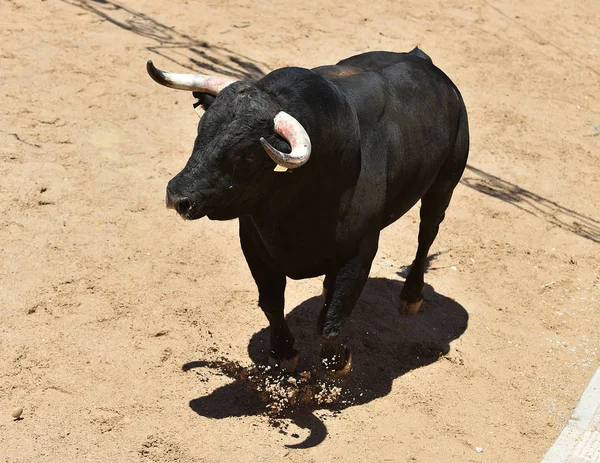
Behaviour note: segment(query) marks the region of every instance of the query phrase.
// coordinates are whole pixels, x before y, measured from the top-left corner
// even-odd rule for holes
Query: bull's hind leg
[[[418,250],[400,295],[401,302],[400,313],[407,315],[416,313],[420,308],[423,300],[424,274],[427,262],[427,256],[430,248],[438,232],[440,224],[443,220],[454,190],[459,181],[466,166],[469,149],[469,134],[467,114],[464,105],[461,100],[459,124],[458,130],[453,151],[440,170],[436,179],[421,200],[420,218],[421,218],[418,241]]]
[[[403,288],[400,295],[400,306],[399,310],[401,315],[411,315],[416,313],[420,308],[423,301],[424,275],[427,263],[428,252],[437,235],[440,224],[443,220],[454,189],[460,178],[460,174],[451,178],[437,179],[426,193],[421,200],[419,233],[418,240],[418,249]]]

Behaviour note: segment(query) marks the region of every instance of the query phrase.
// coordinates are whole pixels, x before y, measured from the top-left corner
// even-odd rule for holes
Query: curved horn
[[[216,96],[219,92],[232,83],[236,81],[235,79],[210,76],[199,74],[181,74],[161,71],[153,65],[150,59],[147,63],[147,71],[151,78],[158,83],[164,86],[175,89],[208,93]]]
[[[260,141],[266,152],[276,164],[290,170],[301,166],[307,162],[310,157],[311,151],[311,143],[308,134],[300,122],[290,115],[282,111],[274,117],[274,131],[288,141],[292,149],[290,153],[284,153],[276,149],[271,145],[262,137]]]

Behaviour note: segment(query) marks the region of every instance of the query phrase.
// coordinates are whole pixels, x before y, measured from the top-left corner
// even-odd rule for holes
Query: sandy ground
[[[494,1],[403,2],[263,0],[259,1],[2,0],[0,8],[0,462],[133,462],[294,461],[538,462],[559,433],[600,361],[600,93],[600,5],[596,0]],[[416,252],[417,209],[384,231],[370,280],[346,330],[355,354],[354,372],[338,385],[344,397],[335,411],[319,405],[293,408],[280,420],[270,419],[258,393],[218,359],[248,367],[265,359],[267,321],[256,305],[257,294],[237,241],[237,222],[183,222],[163,206],[165,184],[183,166],[191,150],[197,122],[191,95],[158,87],[144,72],[147,58],[166,69],[221,73],[249,79],[284,65],[318,66],[367,50],[406,51],[417,45],[424,49],[461,89],[469,111],[472,142],[470,161],[434,247],[424,308],[414,319],[402,319],[395,313],[405,268]],[[303,353],[302,370],[315,368],[318,344],[314,331],[321,281],[316,279],[288,283],[286,311]],[[11,410],[24,406],[22,420],[12,421]]]

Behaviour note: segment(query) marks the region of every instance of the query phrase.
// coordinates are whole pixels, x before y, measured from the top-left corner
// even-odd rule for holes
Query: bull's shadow
[[[425,290],[425,301],[420,312],[409,318],[401,317],[397,310],[402,282],[383,278],[372,278],[368,282],[356,307],[344,328],[344,337],[352,351],[353,365],[351,373],[343,379],[332,379],[325,376],[320,368],[318,352],[322,341],[316,330],[316,321],[321,305],[321,297],[312,297],[288,313],[287,321],[296,338],[297,346],[301,353],[300,370],[318,370],[330,382],[334,382],[342,388],[342,399],[332,407],[319,407],[339,410],[367,403],[389,394],[395,379],[412,370],[431,364],[448,352],[450,342],[460,337],[467,327],[468,315],[465,309],[455,301],[436,292],[428,285]],[[266,412],[265,404],[260,400],[258,392],[237,379],[231,383],[217,389],[208,395],[190,401],[190,407],[200,415],[212,418],[227,418],[237,416],[261,415]],[[291,419],[297,426],[310,430],[310,436],[303,442],[292,447],[309,447],[317,445],[325,439],[327,432],[325,425],[312,413],[318,406],[292,407],[284,417]],[[269,329],[265,328],[256,333],[251,339],[248,348],[249,355],[253,362],[260,364],[265,362],[268,355]],[[198,361],[185,364],[184,369],[207,367],[220,369],[221,362]]]

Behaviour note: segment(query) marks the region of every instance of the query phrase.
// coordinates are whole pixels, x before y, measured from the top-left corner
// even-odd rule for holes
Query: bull
[[[316,325],[324,340],[321,350],[322,363],[332,372],[347,373],[351,366],[351,351],[339,338],[343,322],[350,315],[366,283],[377,250],[380,232],[421,201],[417,252],[400,294],[400,314],[415,314],[423,303],[424,275],[428,253],[466,164],[469,150],[469,133],[466,107],[458,89],[424,52],[417,48],[407,53],[375,52],[360,54],[330,65],[315,68],[283,67],[253,82],[195,74],[179,74],[161,71],[148,60],[147,71],[156,82],[170,88],[191,91],[202,114],[192,153],[183,170],[167,183],[166,204],[186,220],[194,220],[206,216],[212,220],[239,219],[239,233],[242,250],[258,289],[258,302],[270,325],[270,364],[292,372],[299,361],[294,339],[284,317],[284,294],[287,278],[302,279],[324,275],[322,308]]]

